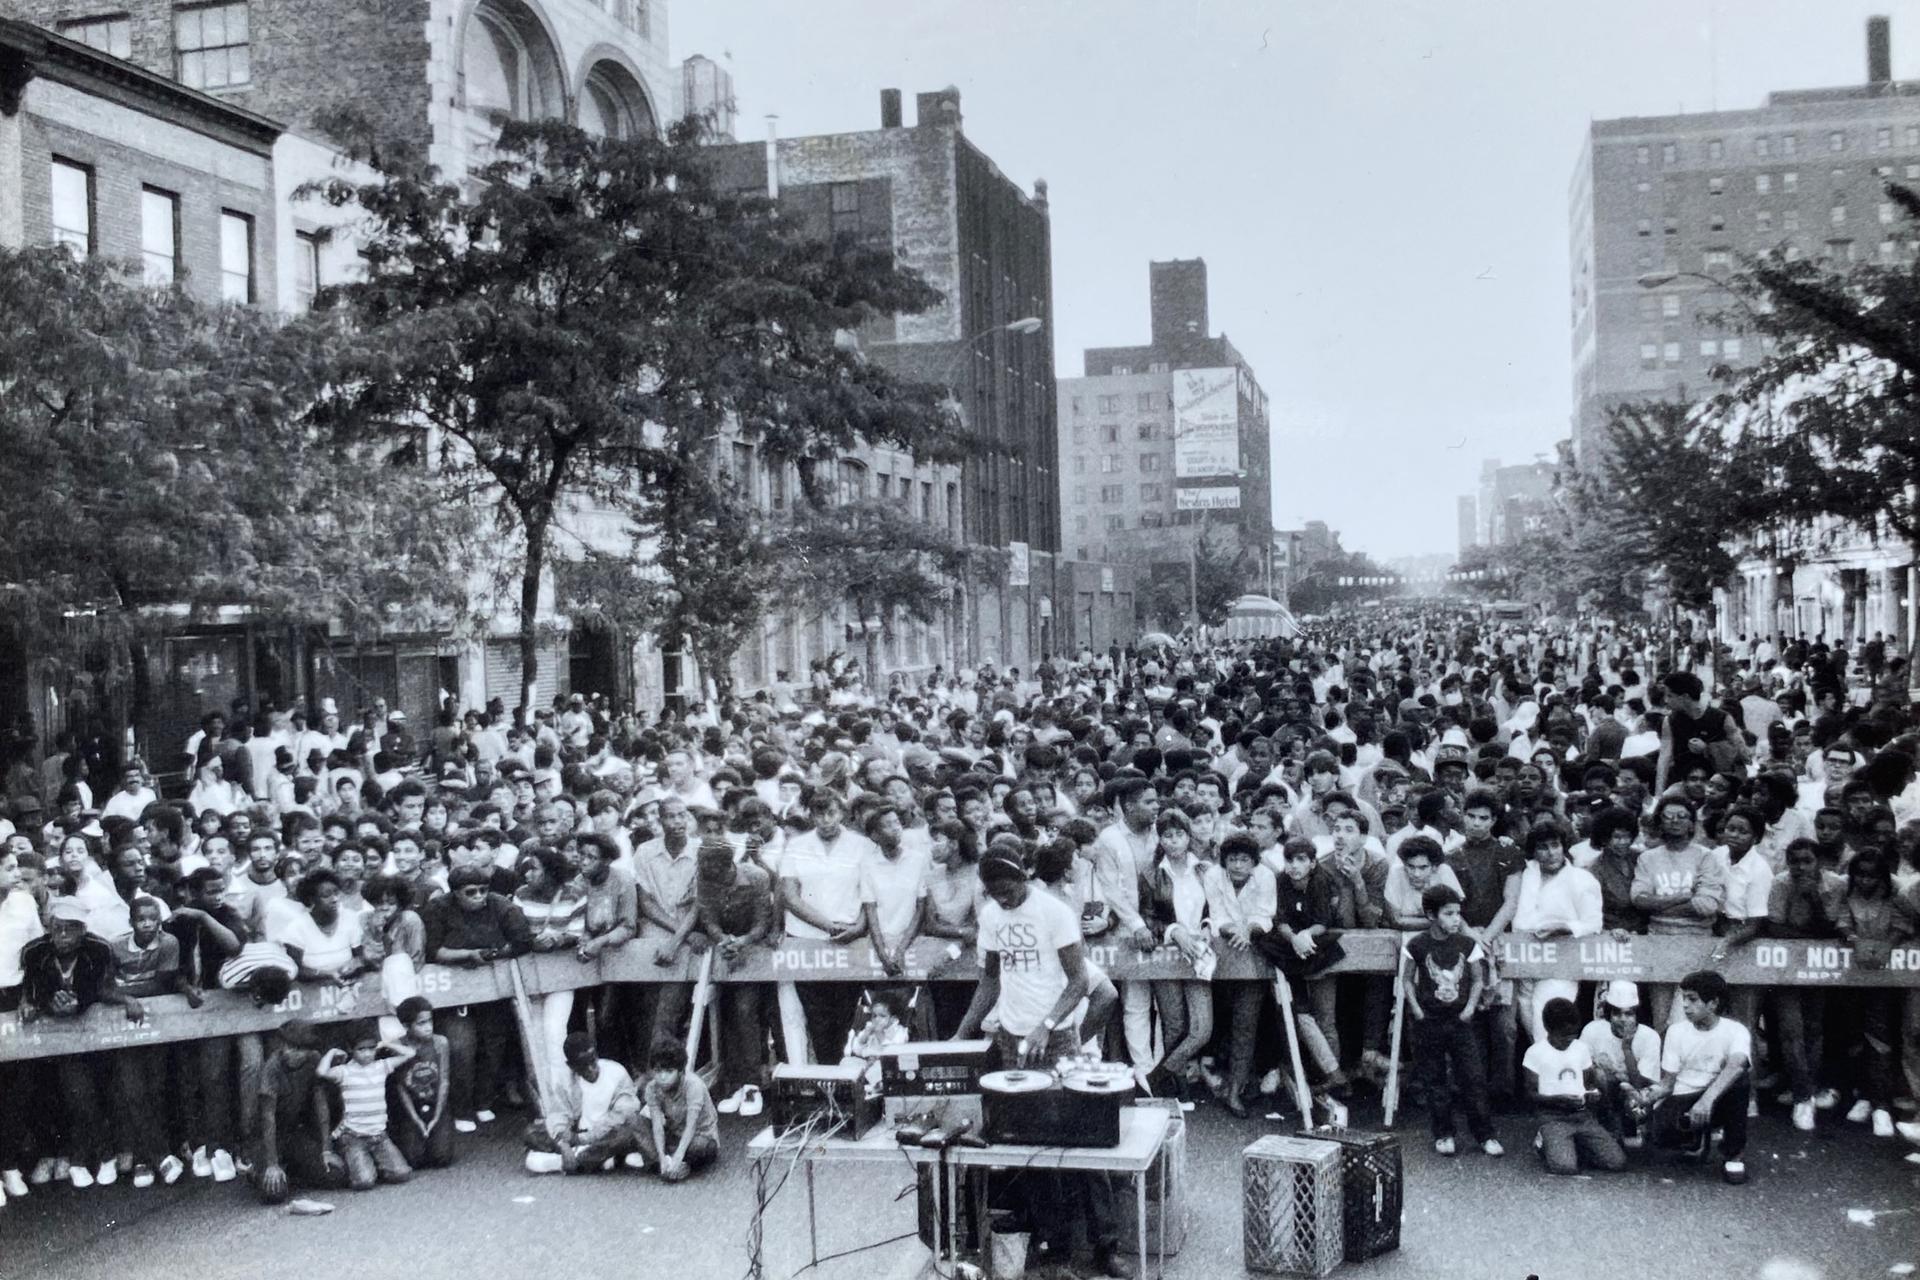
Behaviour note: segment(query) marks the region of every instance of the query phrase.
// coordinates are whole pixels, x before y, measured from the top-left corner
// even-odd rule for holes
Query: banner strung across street
[[[1718,963],[1709,958],[1719,940],[1711,937],[1642,936],[1544,940],[1508,935],[1496,947],[1500,977],[1529,979],[1548,978],[1673,982],[1694,969],[1715,968],[1735,985],[1920,988],[1920,945],[1894,949],[1885,967],[1859,968],[1850,949],[1835,942],[1765,939],[1743,946]],[[76,1019],[41,1017],[30,1023],[0,1016],[0,1060],[35,1058],[269,1030],[294,1015],[330,1022],[389,1013],[376,974],[347,985],[303,983],[279,1006],[260,1009],[239,993],[208,992],[202,1009],[190,1009],[181,996],[144,999],[145,1025],[130,1025],[119,1008],[96,1008]],[[699,963],[688,951],[664,968],[655,962],[656,944],[643,939],[589,964],[564,951],[474,967],[427,966],[419,974],[420,994],[442,1009],[511,998],[513,987],[509,965],[517,962],[532,996],[615,983],[692,982]],[[817,940],[787,939],[776,945],[749,949],[730,962],[716,957],[715,982],[852,981],[877,987],[896,982],[974,980],[978,974],[973,950],[942,939],[921,939],[910,949],[900,975],[888,975],[865,941],[843,946]],[[1117,980],[1194,977],[1191,965],[1172,947],[1143,952],[1124,940],[1087,942],[1087,957]],[[1342,936],[1346,954],[1328,973],[1392,973],[1402,935],[1385,931],[1351,931]],[[1271,980],[1272,970],[1253,953],[1222,946],[1215,979]]]

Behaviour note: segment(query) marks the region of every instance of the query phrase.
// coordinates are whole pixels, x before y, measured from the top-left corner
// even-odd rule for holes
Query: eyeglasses
[[[458,891],[461,896],[471,898],[481,898],[486,896],[489,890],[484,886],[465,886]]]

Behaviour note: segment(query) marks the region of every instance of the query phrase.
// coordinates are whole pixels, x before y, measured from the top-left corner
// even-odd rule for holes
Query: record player
[[[1120,1065],[1100,1064],[1075,1068],[1058,1077],[1050,1071],[1021,1069],[993,1072],[981,1078],[985,1137],[994,1144],[1089,1148],[1116,1147],[1120,1140],[1120,1111],[1135,1095],[1135,1080],[1129,1068]]]

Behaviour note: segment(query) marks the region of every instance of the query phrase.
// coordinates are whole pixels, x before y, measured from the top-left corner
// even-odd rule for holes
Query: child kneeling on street
[[[334,1145],[345,1164],[349,1187],[357,1191],[371,1190],[380,1182],[403,1183],[409,1180],[413,1170],[390,1137],[387,1092],[388,1076],[415,1057],[415,1050],[402,1043],[381,1041],[376,1022],[368,1020],[355,1024],[350,1039],[350,1052],[332,1048],[321,1058],[316,1074],[340,1087],[342,1118],[333,1135]]]
[[[1529,1046],[1522,1063],[1526,1092],[1536,1108],[1539,1127],[1536,1142],[1549,1172],[1560,1175],[1578,1174],[1583,1159],[1592,1167],[1615,1172],[1625,1167],[1627,1155],[1618,1139],[1604,1126],[1594,1110],[1601,1098],[1598,1074],[1589,1046],[1576,1037],[1582,1023],[1573,1002],[1557,997],[1546,1002],[1541,1014],[1545,1038]]]

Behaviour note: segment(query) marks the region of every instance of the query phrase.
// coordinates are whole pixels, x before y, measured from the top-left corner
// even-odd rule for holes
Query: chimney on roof
[[[960,94],[957,88],[950,86],[937,92],[918,94],[916,100],[917,126],[960,126],[962,120]]]
[[[1883,85],[1892,81],[1890,51],[1890,24],[1887,16],[1871,16],[1867,21],[1868,84],[1873,85]]]
[[[902,92],[896,88],[881,89],[880,97],[881,107],[881,128],[886,129],[900,128],[903,124]]]

